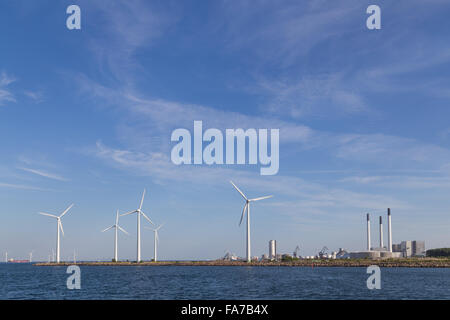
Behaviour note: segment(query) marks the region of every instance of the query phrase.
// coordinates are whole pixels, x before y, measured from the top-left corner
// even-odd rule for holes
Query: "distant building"
[[[339,248],[339,250],[336,254],[336,259],[345,259],[350,257],[349,253],[344,249],[343,248]]]
[[[239,258],[234,254],[229,252],[228,251],[222,259],[226,261],[237,261]]]
[[[386,247],[373,247],[372,246],[371,251],[388,251]]]
[[[276,240],[270,240],[269,243],[269,259],[274,260],[278,259],[277,258],[276,249]]]
[[[408,241],[410,240],[406,241],[402,241],[400,245],[401,245],[401,252],[402,252],[404,257],[411,257],[412,255],[412,241]]]
[[[355,259],[380,259],[395,258],[399,258],[403,255],[399,252],[379,251],[363,251],[359,252],[350,252],[350,258]]]
[[[413,252],[413,256],[425,256],[426,254],[425,245],[425,241],[413,241],[413,246],[412,248]]]
[[[393,244],[393,252],[399,252],[401,253],[403,257],[407,257],[424,256],[426,251],[425,250],[425,242],[423,241],[416,241],[406,240],[408,241],[403,241],[399,244]]]

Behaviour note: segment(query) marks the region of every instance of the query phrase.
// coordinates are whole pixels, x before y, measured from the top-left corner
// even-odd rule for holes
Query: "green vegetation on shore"
[[[431,249],[426,251],[427,258],[428,257],[450,257],[450,248],[437,248],[435,249]]]

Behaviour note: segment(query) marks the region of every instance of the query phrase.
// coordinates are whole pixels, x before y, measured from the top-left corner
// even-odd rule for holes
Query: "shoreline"
[[[233,266],[278,267],[367,267],[371,265],[376,265],[380,267],[393,268],[401,267],[404,268],[450,268],[450,258],[403,258],[399,259],[373,259],[375,260],[365,259],[319,260],[313,260],[279,261],[274,261],[254,262],[248,263],[244,261],[225,261],[221,260],[207,261],[160,261],[156,262],[150,261],[143,261],[139,263],[124,261],[115,262],[99,261],[86,262],[34,263],[33,266],[68,266],[72,265],[85,266],[146,266],[150,267],[165,266]]]

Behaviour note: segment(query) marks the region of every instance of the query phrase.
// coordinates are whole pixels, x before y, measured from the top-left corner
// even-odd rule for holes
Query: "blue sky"
[[[46,259],[55,245],[55,221],[36,213],[40,211],[59,213],[73,202],[75,206],[63,220],[62,259],[66,259],[75,249],[80,259],[111,259],[114,233],[99,233],[114,222],[115,210],[128,211],[137,207],[143,188],[148,189],[143,208],[156,223],[167,223],[160,232],[160,259],[212,259],[223,255],[226,250],[245,256],[245,227],[238,227],[243,201],[229,183],[230,178],[251,197],[273,194],[274,198],[255,204],[252,209],[252,245],[254,255],[267,252],[269,239],[278,239],[279,251],[291,253],[298,244],[303,255],[314,255],[320,248],[359,250],[365,249],[365,212],[371,212],[373,221],[392,207],[394,244],[403,240],[425,240],[427,248],[449,246],[450,208],[450,59],[448,5],[447,1],[305,1],[252,1],[3,1],[0,5],[0,150],[0,250],[15,258],[25,258],[32,249],[35,259]],[[260,176],[258,166],[175,166],[170,160],[171,132],[178,127],[193,130],[193,120],[202,120],[205,128],[280,128],[280,170],[276,176]],[[134,216],[121,217],[121,225],[132,235],[119,238],[121,260],[135,258],[136,225]],[[371,31],[366,28],[366,7],[377,3],[382,9],[382,30]],[[81,7],[82,30],[67,30],[65,8],[74,3]],[[143,238],[143,259],[153,256],[152,231],[145,230]],[[378,244],[377,223],[373,223],[373,241]]]

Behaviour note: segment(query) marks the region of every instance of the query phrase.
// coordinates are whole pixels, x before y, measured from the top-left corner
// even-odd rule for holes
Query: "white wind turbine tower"
[[[154,229],[152,228],[146,228],[153,231],[154,233],[154,260],[156,263],[157,259],[157,242],[159,242],[158,232],[159,230],[164,224],[161,224],[160,226]]]
[[[246,202],[242,213],[239,225],[240,226],[246,213],[247,213],[247,262],[251,262],[251,253],[250,232],[250,202],[252,202],[257,201],[273,197],[271,195],[252,199],[248,199],[238,187],[231,181],[230,182],[238,192],[239,192]]]
[[[118,222],[119,220],[119,212],[117,209],[115,224],[103,230],[102,232],[104,232],[114,228],[115,230],[114,250],[114,261],[117,262],[118,260],[118,230],[119,230],[123,232],[128,235],[129,235],[129,233],[119,226]]]
[[[141,260],[141,244],[140,233],[141,235],[140,228],[140,221],[141,215],[145,217],[150,223],[154,225],[154,224],[147,216],[142,210],[142,207],[146,190],[144,189],[139,208],[121,215],[122,216],[128,215],[130,214],[137,213],[137,260],[138,264]]]
[[[57,234],[56,253],[56,262],[59,263],[60,261],[60,230],[62,233],[64,237],[64,233],[61,221],[61,218],[72,208],[74,204],[72,204],[59,216],[57,216],[52,214],[41,212],[39,212],[39,214],[49,216],[53,218],[57,219]]]

